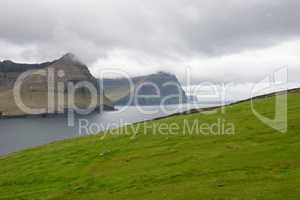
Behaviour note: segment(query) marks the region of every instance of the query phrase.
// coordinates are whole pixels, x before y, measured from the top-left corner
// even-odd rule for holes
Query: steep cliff
[[[75,106],[83,109],[88,107],[92,98],[97,99],[97,110],[103,106],[104,110],[109,110],[113,109],[113,104],[104,94],[102,88],[97,81],[88,70],[87,66],[80,62],[74,55],[69,53],[58,59],[51,62],[47,62],[39,64],[20,64],[9,61],[0,62],[0,114],[9,116],[14,115],[32,114],[30,113],[24,113],[17,105],[15,99],[16,95],[12,93],[16,87],[16,80],[24,75],[24,80],[21,81],[20,94],[22,101],[27,107],[34,109],[47,108],[47,113],[55,113],[62,112],[70,108],[69,100],[73,97]],[[74,88],[79,83],[89,84],[95,88],[97,92],[92,94],[85,88],[76,89],[76,93],[70,93],[69,86],[73,84]],[[49,100],[48,96],[53,96],[53,98]]]
[[[186,95],[179,82],[175,75],[169,73],[163,72],[159,72],[154,74],[143,76],[134,77],[129,80],[124,78],[114,79],[104,79],[102,80],[105,93],[116,105],[158,105],[179,104],[186,103],[187,99]]]

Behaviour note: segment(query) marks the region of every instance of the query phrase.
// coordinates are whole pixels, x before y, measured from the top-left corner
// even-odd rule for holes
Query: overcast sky
[[[150,73],[160,70],[164,70],[174,73],[183,81],[186,69],[190,69],[193,83],[203,81],[226,82],[239,82],[257,81],[276,70],[284,66],[289,67],[290,80],[298,80],[300,76],[300,0],[150,0],[0,0],[0,60],[8,59],[21,62],[40,62],[54,59],[67,52],[72,52],[88,65],[94,75],[98,76],[101,70],[111,68],[120,69],[134,75]]]

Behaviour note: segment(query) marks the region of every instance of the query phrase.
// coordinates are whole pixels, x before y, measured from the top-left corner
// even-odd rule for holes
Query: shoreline
[[[224,107],[225,106],[229,106],[257,99],[264,98],[276,95],[284,94],[285,92],[290,93],[299,92],[300,88],[291,88],[293,89],[277,91],[267,94],[260,95],[255,97],[237,101],[222,105],[209,107],[205,108],[196,109],[192,109],[187,111],[175,113],[167,116],[155,118],[150,120],[157,120],[170,117],[177,115],[188,114],[203,112],[212,110]],[[10,115],[1,115],[1,111],[0,114],[0,120],[7,119],[12,119],[33,118],[43,118],[61,116],[67,116],[68,112],[67,108],[64,113],[50,113],[30,114]],[[100,106],[99,106],[93,110],[90,114],[103,111],[111,112],[109,111],[115,111],[119,110],[114,107],[106,105],[105,104],[101,110]]]
[[[1,115],[1,112],[0,115],[0,120],[11,119],[20,119],[37,118],[43,118],[60,117],[67,116],[68,114],[68,109],[64,109],[66,110],[62,113],[46,113],[32,114],[28,114],[10,115]],[[100,106],[96,107],[90,114],[99,113],[103,112],[101,111],[110,112],[117,111],[117,109],[113,107],[105,105],[101,109]],[[78,115],[76,112],[75,113]]]

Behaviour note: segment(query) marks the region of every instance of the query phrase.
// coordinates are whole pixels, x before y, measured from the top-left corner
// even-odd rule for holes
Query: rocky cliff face
[[[130,81],[125,79],[103,79],[103,85],[106,95],[117,105],[144,105],[177,104],[186,103],[187,99],[186,95],[179,82],[175,75],[169,73],[163,72],[158,72],[158,73],[145,76],[133,77]],[[131,80],[134,85],[130,85]]]
[[[26,71],[30,70],[34,70],[43,69],[52,64],[53,63],[49,62],[38,64],[25,64],[15,63],[11,61],[7,60],[0,62],[0,88],[5,88],[9,87],[11,88],[16,80],[19,76],[21,74]]]
[[[97,81],[88,70],[87,66],[82,63],[72,54],[67,54],[62,57],[52,62],[48,62],[40,64],[20,64],[9,61],[0,62],[0,113],[7,115],[19,115],[24,114],[16,105],[13,93],[13,88],[15,85],[16,81],[24,72],[28,73],[23,82],[22,80],[21,95],[22,99],[26,105],[31,108],[46,108],[49,104],[48,100],[49,93],[54,92],[54,103],[52,108],[49,108],[50,111],[55,113],[60,112],[69,108],[68,100],[69,98],[74,98],[76,106],[85,109],[89,104],[93,96],[97,99],[97,108],[102,106],[106,109],[113,109],[113,104],[104,94],[102,89]],[[76,90],[75,96],[71,97],[67,86],[72,83],[74,86],[80,82],[84,82],[89,83],[96,88],[97,92],[91,95],[90,92],[83,88]],[[58,102],[58,96],[61,98]],[[50,75],[52,78],[49,79]]]
[[[63,80],[68,81],[91,81],[95,82],[96,79],[91,75],[87,67],[78,60],[74,54],[68,53],[59,59],[51,62],[47,62],[39,64],[23,64],[15,63],[11,61],[6,61],[0,62],[0,85],[6,87],[12,87],[19,76],[23,73],[27,71],[32,71],[33,74],[36,70],[51,69],[55,70],[57,72],[60,70],[64,72]]]

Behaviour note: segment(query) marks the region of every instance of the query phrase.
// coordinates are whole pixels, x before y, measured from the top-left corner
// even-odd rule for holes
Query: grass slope
[[[213,136],[153,135],[154,130],[148,130],[146,134],[142,131],[133,139],[128,136],[109,136],[102,141],[100,135],[86,137],[57,142],[44,146],[0,157],[0,199],[134,199],[206,199],[241,199],[250,200],[299,199],[300,195],[300,123],[300,93],[289,94],[288,105],[288,133],[284,134],[277,132],[263,124],[252,114],[249,101],[227,107],[225,115],[220,112],[212,115],[206,115],[199,113],[187,115],[180,115],[160,120],[147,122],[148,124],[179,123],[183,129],[183,119],[191,121],[195,119],[212,124],[219,118],[235,124],[235,135],[219,136]],[[274,112],[274,96],[255,100],[255,107],[267,116],[272,116]]]

